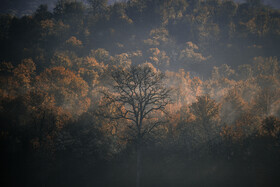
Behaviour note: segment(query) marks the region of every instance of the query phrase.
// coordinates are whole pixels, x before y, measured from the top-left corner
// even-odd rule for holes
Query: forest
[[[265,4],[260,0],[249,0],[242,2],[230,0],[134,0],[110,2],[106,0],[58,0],[53,9],[49,10],[46,4],[41,5],[29,15],[0,14],[0,154],[1,186],[45,187],[49,186],[140,187],[185,187],[252,186],[257,187],[272,186],[280,186],[280,69],[279,65],[280,49],[280,10]]]

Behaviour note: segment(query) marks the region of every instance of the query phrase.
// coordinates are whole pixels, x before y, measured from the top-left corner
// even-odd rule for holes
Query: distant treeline
[[[106,0],[90,0],[86,5],[78,1],[62,0],[57,3],[53,11],[49,11],[46,5],[41,5],[31,16],[16,17],[9,15],[1,15],[0,46],[1,51],[0,60],[10,62],[16,66],[23,58],[32,58],[41,69],[48,66],[54,55],[58,52],[67,52],[79,57],[84,57],[93,49],[103,48],[113,55],[118,54],[141,52],[141,57],[132,61],[135,63],[150,62],[162,69],[176,70],[183,68],[188,71],[192,70],[205,76],[209,76],[208,69],[225,63],[236,68],[239,64],[251,63],[253,58],[257,56],[262,56],[266,57],[275,56],[279,57],[280,12],[262,4],[257,0],[239,4],[232,1],[211,0],[207,1],[187,0],[146,0],[136,1],[136,0],[108,5]],[[163,59],[158,62],[152,59],[155,49]],[[189,45],[190,41],[193,45]]]

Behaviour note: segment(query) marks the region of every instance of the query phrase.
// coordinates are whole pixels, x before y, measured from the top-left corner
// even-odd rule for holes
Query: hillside
[[[101,0],[90,0],[85,2],[68,0],[59,1],[50,9],[45,5],[38,4],[53,1],[20,1],[19,7],[14,7],[19,1],[3,1],[19,11],[32,10],[24,16],[20,14],[0,14],[0,21],[0,170],[3,175],[0,181],[0,186],[55,186],[140,187],[231,186],[280,186],[279,174],[280,158],[280,10],[263,4],[258,0],[250,0],[238,3],[228,0],[135,0],[116,2]]]
[[[209,76],[209,68],[226,64],[235,68],[239,65],[252,63],[254,57],[262,56],[264,57],[279,56],[279,11],[261,5],[237,4],[231,1],[213,1],[197,3],[197,1],[145,1],[141,3],[136,1],[122,4],[106,5],[96,13],[81,3],[67,3],[62,7],[56,7],[52,13],[43,6],[30,16],[19,18],[1,15],[1,50],[6,52],[0,54],[0,61],[12,61],[15,65],[23,58],[38,59],[38,53],[33,50],[40,50],[40,56],[48,61],[56,51],[67,50],[73,52],[80,57],[88,54],[93,49],[103,48],[111,54],[132,53],[139,50],[143,56],[139,60],[143,62],[149,61],[150,49],[156,48],[168,57],[168,64],[158,68],[174,70],[181,68],[192,71],[205,77]],[[73,37],[82,43],[79,47],[66,47],[65,42]],[[38,64],[45,64],[49,62],[38,61]],[[183,52],[194,53],[184,55]]]

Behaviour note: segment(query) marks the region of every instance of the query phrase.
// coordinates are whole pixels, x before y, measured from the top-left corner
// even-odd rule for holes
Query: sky
[[[11,13],[17,15],[24,15],[31,14],[37,9],[38,5],[43,4],[48,4],[49,10],[52,10],[54,7],[57,1],[58,0],[0,0],[0,13]],[[272,6],[272,7],[280,9],[280,0],[263,0],[264,3]],[[108,0],[109,4],[111,4],[115,2],[120,0]],[[237,2],[244,2],[247,0],[234,0]],[[80,0],[83,1],[87,1],[85,0]]]

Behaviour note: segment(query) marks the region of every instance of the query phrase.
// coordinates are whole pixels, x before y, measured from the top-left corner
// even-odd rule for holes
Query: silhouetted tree
[[[115,94],[111,95],[104,93],[106,98],[110,104],[113,104],[117,110],[111,115],[111,118],[116,119],[123,119],[127,120],[131,122],[128,127],[131,129],[134,134],[136,140],[137,148],[137,173],[136,186],[139,187],[140,185],[141,167],[141,153],[141,149],[143,141],[143,137],[148,134],[163,122],[159,120],[154,120],[154,113],[159,111],[164,112],[166,107],[170,102],[170,98],[171,90],[166,87],[163,82],[164,75],[153,68],[149,66],[144,64],[143,66],[133,66],[127,69],[117,69],[113,70],[111,76],[114,82],[113,87]]]

